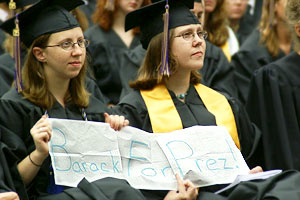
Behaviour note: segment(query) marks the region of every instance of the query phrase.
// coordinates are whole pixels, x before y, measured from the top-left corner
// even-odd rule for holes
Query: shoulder
[[[106,33],[100,26],[96,24],[89,28],[84,32],[85,37],[90,40],[92,44],[95,42],[99,42],[104,38]]]

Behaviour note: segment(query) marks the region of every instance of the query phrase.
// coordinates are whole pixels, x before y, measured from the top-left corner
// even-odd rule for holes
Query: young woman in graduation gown
[[[91,40],[91,44],[88,48],[88,51],[91,57],[91,66],[97,83],[101,90],[108,99],[110,104],[114,105],[118,103],[122,88],[120,77],[124,75],[120,73],[120,63],[121,58],[125,52],[131,52],[134,48],[140,44],[139,39],[139,33],[138,29],[127,32],[124,31],[125,15],[130,12],[151,3],[151,0],[137,0],[133,1],[123,0],[98,0],[93,17],[94,26],[91,27],[84,33],[87,39]]]
[[[23,195],[21,199],[34,199],[45,196],[51,199],[77,199],[90,199],[91,192],[110,198],[121,196],[131,199],[139,198],[141,194],[128,185],[126,181],[120,181],[110,178],[98,181],[98,187],[88,185],[87,181],[83,182],[82,189],[77,188],[67,189],[65,193],[61,193],[66,187],[55,185],[53,172],[50,159],[48,143],[51,138],[51,127],[46,117],[80,120],[103,121],[109,122],[115,130],[129,123],[121,116],[111,116],[104,114],[106,106],[88,93],[84,86],[84,82],[87,65],[86,60],[86,48],[88,44],[78,23],[69,11],[84,3],[80,0],[72,0],[56,1],[42,0],[18,15],[20,39],[29,48],[22,75],[23,80],[16,83],[19,93],[15,90],[8,91],[0,101],[0,120],[3,127],[2,131],[7,134],[8,130],[11,138],[5,142],[13,153],[12,160],[17,159],[17,165],[13,169],[17,168],[20,179],[13,179],[15,185],[24,185],[29,193]],[[16,19],[12,18],[0,26],[9,32],[14,28]],[[48,196],[56,193],[60,193],[55,197]],[[105,188],[111,188],[114,184],[112,191]],[[85,193],[84,189],[91,191]]]
[[[291,35],[289,27],[284,13],[285,5],[286,0],[265,0],[260,23],[258,28],[253,31],[245,41],[238,51],[232,58],[231,63],[235,69],[235,79],[236,85],[238,92],[238,97],[241,102],[245,104],[247,97],[249,88],[249,84],[254,71],[267,64],[277,60],[290,53],[291,49]]]
[[[296,0],[289,0],[286,7],[287,20],[292,24],[293,46],[295,51],[284,57],[263,67],[255,72],[250,83],[248,99],[246,104],[246,108],[251,119],[262,131],[265,161],[265,169],[300,169],[300,162],[299,158],[300,150],[299,146],[300,140],[300,53],[300,1]]]
[[[115,112],[123,114],[129,119],[130,125],[152,133],[163,133],[198,125],[214,125],[225,126],[232,137],[237,147],[241,149],[242,153],[249,165],[253,167],[258,163],[252,161],[259,161],[259,157],[252,157],[255,152],[255,148],[259,141],[260,133],[255,126],[251,124],[246,115],[234,99],[228,99],[223,95],[199,83],[201,79],[198,71],[203,65],[205,50],[205,42],[206,34],[195,15],[188,10],[193,7],[193,1],[185,1],[184,4],[179,1],[174,0],[169,3],[170,8],[168,62],[170,68],[161,68],[164,61],[162,54],[163,30],[162,9],[164,9],[165,1],[160,1],[148,6],[128,14],[126,18],[126,30],[140,25],[142,36],[141,44],[147,51],[144,61],[139,71],[137,80],[131,84],[135,90],[123,98],[118,105],[113,108]],[[142,17],[147,16],[151,14],[151,21]]]

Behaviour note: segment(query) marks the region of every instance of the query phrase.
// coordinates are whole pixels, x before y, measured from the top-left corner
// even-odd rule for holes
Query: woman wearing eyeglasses
[[[28,190],[29,199],[61,192],[66,188],[54,184],[54,176],[50,161],[48,142],[50,141],[52,132],[47,117],[55,118],[109,122],[112,128],[118,130],[129,123],[121,116],[111,116],[104,114],[106,106],[100,101],[88,93],[84,83],[87,66],[86,57],[86,48],[89,43],[84,37],[82,30],[77,21],[68,11],[84,3],[80,0],[70,0],[56,1],[42,0],[18,15],[20,38],[28,49],[28,54],[23,69],[22,80],[17,79],[16,83],[19,93],[14,88],[4,95],[0,102],[0,120],[2,125],[11,132],[15,134],[16,139],[7,141],[10,145],[18,160],[17,168],[22,179],[21,186],[24,183]],[[16,18],[12,18],[0,26],[10,34],[15,25]],[[23,151],[18,147],[22,147],[21,143],[16,141],[24,141],[27,150]]]
[[[198,125],[219,125],[226,126],[236,144],[241,150],[249,165],[253,166],[257,164],[251,161],[251,155],[255,153],[252,149],[258,141],[259,132],[256,132],[256,128],[251,124],[245,113],[233,99],[228,99],[221,94],[201,84],[200,83],[201,77],[198,70],[202,68],[205,55],[205,50],[206,46],[205,42],[206,34],[197,18],[189,9],[193,7],[193,0],[183,2],[178,0],[169,1],[170,12],[169,27],[169,35],[167,40],[164,40],[164,35],[163,31],[164,23],[162,19],[163,11],[165,7],[165,1],[160,1],[128,14],[126,18],[126,30],[140,25],[142,35],[141,43],[147,51],[144,61],[140,68],[137,80],[129,85],[135,90],[126,96],[113,109],[115,112],[123,114],[129,119],[130,125],[151,133],[163,133]],[[166,57],[162,56],[162,52],[167,52],[167,67],[162,66]],[[163,41],[168,41],[168,49],[163,48]],[[255,161],[259,162],[259,157],[255,157]],[[222,120],[226,119],[228,123]]]

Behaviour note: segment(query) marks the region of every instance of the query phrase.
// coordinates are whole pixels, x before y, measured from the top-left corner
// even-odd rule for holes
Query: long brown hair
[[[163,33],[160,33],[151,39],[142,65],[139,70],[137,80],[129,83],[130,87],[140,90],[140,89],[145,90],[151,89],[163,81],[163,75],[160,74],[161,60],[162,43],[163,39]],[[171,75],[177,71],[178,65],[176,60],[174,56],[170,52],[170,47],[174,39],[174,29],[171,29],[169,33],[169,53],[168,58]],[[195,84],[200,83],[201,77],[200,73],[195,69],[191,74],[190,83]]]
[[[300,1],[298,0],[289,0],[286,7],[286,15],[289,22],[292,26],[291,25],[292,33],[294,38],[293,39],[293,47],[295,51],[300,51],[300,37],[295,33],[294,26],[298,24],[300,27]]]
[[[92,19],[94,23],[95,24],[99,24],[99,25],[103,30],[108,31],[111,29],[114,21],[114,17],[117,11],[117,9],[116,9],[119,2],[119,0],[102,0],[98,0],[95,11],[93,14]],[[114,9],[107,9],[106,6],[108,2],[109,1],[113,1],[114,3]],[[144,0],[142,5],[140,6],[143,6],[151,4],[151,1],[149,0]],[[140,32],[139,28],[135,28],[134,30],[134,34],[138,34]]]
[[[217,1],[216,6],[213,12],[209,13],[207,19],[205,19],[205,29],[208,33],[208,38],[211,43],[219,47],[223,46],[227,41],[229,37],[229,33],[227,29],[228,23],[226,7],[226,3],[225,0],[215,0]]]
[[[272,57],[277,57],[280,51],[277,32],[276,29],[276,15],[274,12],[274,8],[270,10],[271,3],[274,2],[273,6],[281,0],[264,0],[262,15],[259,26],[260,34],[260,43],[265,44],[268,50]]]
[[[48,88],[48,84],[45,75],[43,64],[37,60],[33,53],[33,47],[38,47],[42,48],[47,45],[49,39],[51,34],[46,34],[37,38],[33,43],[29,49],[22,73],[23,84],[24,88],[22,92],[23,96],[27,99],[33,103],[46,110],[51,109],[55,102],[55,98],[50,92]],[[89,103],[89,94],[84,87],[84,83],[86,74],[87,66],[87,62],[85,62],[79,74],[75,78],[71,79],[68,93],[65,97],[65,102],[71,102],[77,106],[81,108],[86,108]]]

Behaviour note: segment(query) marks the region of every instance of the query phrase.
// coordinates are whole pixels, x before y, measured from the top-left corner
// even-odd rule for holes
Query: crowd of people
[[[298,155],[300,135],[300,0],[136,0],[0,0],[0,54],[0,200],[27,199],[161,199],[169,200],[222,199],[300,199],[299,189],[300,185],[300,160]],[[151,133],[165,133],[198,125],[207,126],[224,126],[241,152],[252,173],[275,169],[283,169],[282,173],[268,179],[241,183],[232,189],[219,194],[213,193],[225,185],[215,185],[197,189],[192,181],[176,175],[178,191],[156,190],[141,190],[131,187],[127,181],[109,177],[89,183],[84,179],[74,188],[55,184],[48,144],[52,135],[52,128],[47,118],[55,118],[102,122],[108,123],[117,131],[129,125]]]

